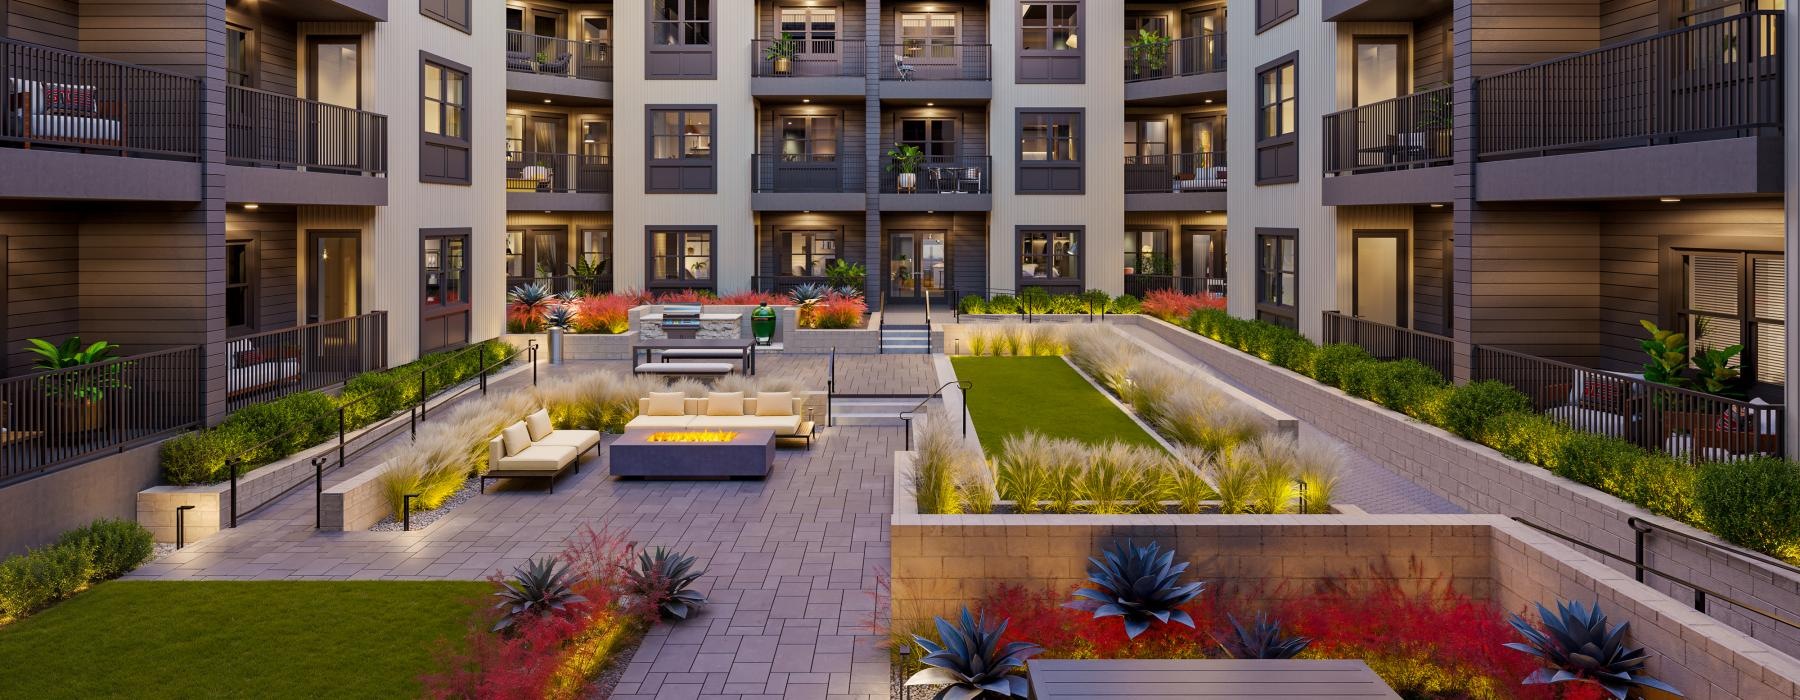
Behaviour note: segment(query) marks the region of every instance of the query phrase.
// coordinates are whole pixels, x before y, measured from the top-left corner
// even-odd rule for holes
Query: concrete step
[[[923,399],[834,399],[833,404],[834,420],[838,426],[898,426],[905,425],[899,414],[916,408]]]

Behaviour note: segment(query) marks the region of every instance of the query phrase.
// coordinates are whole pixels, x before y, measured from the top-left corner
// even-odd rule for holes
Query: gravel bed
[[[475,497],[478,493],[478,478],[469,478],[458,491],[449,498],[437,509],[426,511],[414,511],[411,516],[412,531],[418,531],[427,527],[447,514],[457,506]],[[396,517],[391,515],[370,528],[370,531],[391,532],[402,531],[402,522]]]
[[[152,561],[165,557],[177,551],[175,545],[171,543],[155,543],[153,550]]]
[[[638,642],[632,644],[628,647],[620,649],[613,657],[613,662],[598,675],[588,686],[589,690],[586,696],[589,700],[604,700],[610,697],[641,644],[644,637],[640,636]]]

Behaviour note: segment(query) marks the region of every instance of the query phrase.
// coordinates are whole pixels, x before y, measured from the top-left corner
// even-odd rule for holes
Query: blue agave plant
[[[1258,612],[1250,627],[1243,626],[1231,614],[1227,616],[1235,634],[1234,638],[1217,640],[1228,655],[1236,659],[1292,659],[1311,645],[1311,638],[1283,634],[1279,620],[1269,620],[1264,612]]]
[[[543,318],[545,325],[549,327],[567,329],[573,325],[577,318],[577,312],[574,306],[565,304],[560,304],[548,307],[544,313]]]
[[[1186,562],[1174,564],[1174,550],[1165,551],[1155,542],[1137,549],[1128,540],[1103,553],[1104,561],[1088,558],[1094,568],[1090,569],[1088,580],[1097,586],[1078,589],[1074,595],[1080,599],[1066,604],[1070,608],[1089,611],[1097,618],[1122,617],[1129,638],[1134,638],[1148,629],[1152,623],[1178,622],[1194,628],[1193,618],[1177,607],[1199,596],[1204,589],[1204,583],[1181,584],[1179,579],[1189,566]]]
[[[532,282],[518,285],[508,292],[509,302],[535,308],[551,302],[556,296],[547,285],[537,282]]]
[[[1504,646],[1541,658],[1547,664],[1524,679],[1523,684],[1551,684],[1564,682],[1591,683],[1600,686],[1614,698],[1625,700],[1633,688],[1652,688],[1680,697],[1681,693],[1673,687],[1642,673],[1649,656],[1644,649],[1627,647],[1623,642],[1629,622],[1608,629],[1606,616],[1596,601],[1592,606],[1559,602],[1555,613],[1537,604],[1541,625],[1534,625],[1518,614],[1509,616],[1509,623],[1527,641],[1508,643]]]
[[[588,602],[585,597],[575,593],[571,587],[574,582],[566,564],[553,557],[544,557],[530,560],[514,569],[512,578],[501,581],[501,590],[493,594],[501,600],[494,606],[502,611],[502,615],[491,631],[505,630],[524,617],[564,611],[569,604]]]
[[[833,290],[828,285],[817,283],[805,283],[793,286],[787,294],[794,303],[801,304],[823,298]]]
[[[982,697],[1029,697],[1029,682],[1017,672],[1028,658],[1043,652],[1043,647],[1027,642],[1014,642],[1001,647],[1000,642],[1009,621],[1001,620],[997,626],[990,627],[983,611],[978,619],[966,607],[961,610],[960,624],[953,625],[941,618],[934,618],[941,644],[917,635],[912,638],[927,654],[920,660],[928,667],[910,676],[904,685],[943,685],[933,700],[969,700]]]
[[[661,547],[639,550],[637,568],[627,571],[636,592],[656,602],[662,617],[685,620],[693,611],[709,603],[704,595],[688,587],[705,574],[705,570],[695,570],[696,557]]]

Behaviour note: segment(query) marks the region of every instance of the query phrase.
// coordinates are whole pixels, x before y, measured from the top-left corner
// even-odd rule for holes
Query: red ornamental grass
[[[764,303],[774,306],[791,305],[792,301],[785,297],[762,292],[746,291],[723,296],[708,303],[720,305],[730,305],[755,306]]]
[[[1207,293],[1189,294],[1168,290],[1156,290],[1148,293],[1141,305],[1142,312],[1170,322],[1178,322],[1192,316],[1195,312],[1207,309],[1225,309],[1225,297]]]
[[[629,311],[634,305],[632,298],[610,294],[580,297],[574,303],[577,317],[573,327],[577,332],[588,333],[607,333],[616,334],[625,332],[629,326]]]
[[[684,289],[663,293],[657,297],[657,303],[666,304],[712,304],[717,303],[717,297],[711,293],[692,289]]]
[[[801,325],[809,328],[832,329],[846,329],[859,327],[867,310],[865,299],[833,292],[812,303],[802,307]]]

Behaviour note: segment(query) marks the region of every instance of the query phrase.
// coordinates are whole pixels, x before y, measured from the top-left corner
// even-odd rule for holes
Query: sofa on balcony
[[[23,140],[27,148],[35,141],[85,145],[124,146],[128,127],[123,104],[99,99],[99,88],[92,85],[54,83],[11,78],[7,87],[6,108],[8,114],[5,133]]]

